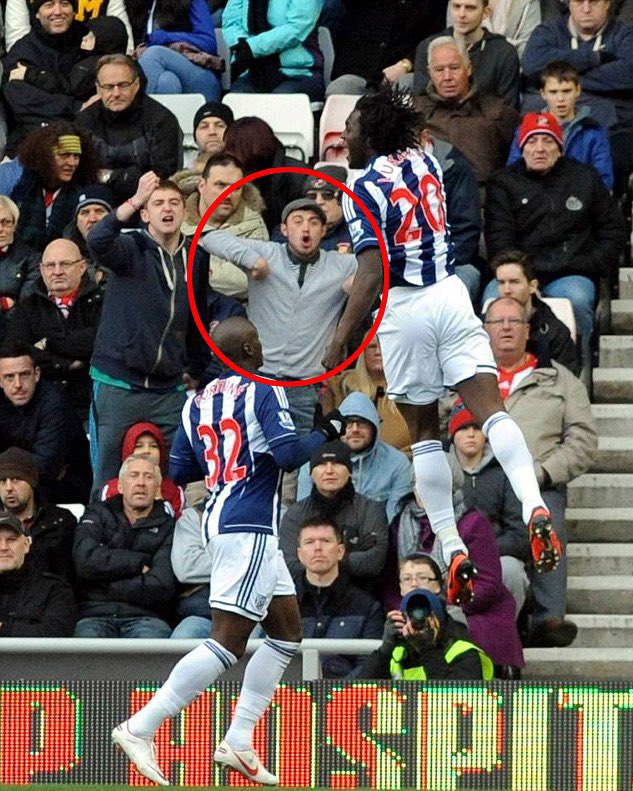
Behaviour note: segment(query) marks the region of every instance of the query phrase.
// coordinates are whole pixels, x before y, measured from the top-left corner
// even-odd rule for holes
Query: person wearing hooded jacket
[[[121,462],[125,461],[130,455],[148,455],[160,467],[162,475],[161,488],[161,496],[165,503],[166,510],[173,515],[176,520],[180,517],[185,506],[185,495],[183,489],[167,476],[168,462],[168,451],[163,433],[158,426],[150,422],[137,422],[126,431],[122,445]],[[101,491],[101,500],[108,500],[117,495],[119,479],[116,477],[107,482]]]
[[[183,376],[187,372],[191,385],[199,382],[211,355],[194,322],[187,295],[187,259],[190,245],[180,231],[185,212],[184,198],[176,186],[150,171],[142,176],[135,196],[94,226],[87,237],[95,264],[107,266],[111,271],[89,371],[93,380],[90,439],[95,482],[93,497],[105,482],[116,475],[121,455],[121,444],[126,428],[140,420],[152,420],[164,433],[167,444],[171,443],[179,423],[185,399]],[[203,251],[196,249],[192,271],[194,297],[203,321],[207,327],[206,303],[208,271]],[[123,226],[140,209],[145,228],[121,234]]]
[[[340,404],[339,409],[347,421],[346,433],[341,440],[350,448],[352,465],[352,480],[355,491],[384,505],[388,520],[392,519],[402,498],[412,492],[412,468],[411,463],[405,454],[380,439],[380,419],[376,408],[368,396],[359,392],[352,392]],[[310,494],[312,483],[308,466],[304,464],[299,475],[297,498],[302,499]]]

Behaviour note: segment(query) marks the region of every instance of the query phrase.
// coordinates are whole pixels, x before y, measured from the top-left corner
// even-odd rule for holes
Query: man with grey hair
[[[142,455],[131,455],[121,465],[118,481],[119,494],[108,500],[90,505],[76,528],[73,550],[73,558],[78,582],[79,618],[74,636],[140,638],[170,637],[171,627],[163,618],[175,595],[175,580],[170,561],[174,519],[166,510],[160,497],[161,473],[154,461]]]
[[[492,32],[484,26],[484,22],[490,15],[490,0],[449,0],[449,14],[453,24],[438,34],[429,36],[417,46],[414,70],[414,93],[419,94],[426,94],[430,76],[428,66],[428,52],[431,42],[438,37],[452,37],[463,45],[468,54],[479,91],[483,94],[490,94],[505,100],[512,106],[518,106],[520,82],[520,65],[516,48],[503,36]]]
[[[519,114],[503,100],[491,95],[482,95],[472,80],[472,65],[464,43],[449,36],[441,36],[430,42],[428,49],[428,64],[430,80],[427,90],[427,94],[416,98],[417,107],[426,116],[426,127],[433,136],[450,143],[462,152],[474,170],[480,187],[484,185],[493,172],[502,167],[506,162],[515,129],[520,120]]]

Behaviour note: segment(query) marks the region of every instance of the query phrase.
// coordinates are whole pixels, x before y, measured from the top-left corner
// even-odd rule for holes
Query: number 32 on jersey
[[[197,428],[198,436],[205,446],[204,456],[209,474],[205,476],[205,484],[208,489],[213,490],[221,477],[224,484],[229,484],[243,479],[247,473],[246,466],[236,464],[242,447],[242,432],[239,424],[234,418],[223,418],[219,423],[220,433],[225,451],[228,450],[228,456],[225,465],[218,452],[220,437],[212,426],[200,424]]]

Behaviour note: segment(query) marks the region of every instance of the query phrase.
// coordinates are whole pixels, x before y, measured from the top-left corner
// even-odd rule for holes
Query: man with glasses
[[[503,297],[494,301],[487,310],[484,325],[490,337],[491,346],[498,368],[498,381],[505,408],[521,428],[534,458],[537,478],[561,543],[566,544],[565,516],[566,484],[590,469],[597,447],[597,433],[586,389],[580,381],[563,366],[553,361],[542,366],[534,355],[526,350],[530,329],[525,309],[516,299]],[[535,602],[531,625],[530,646],[568,646],[575,638],[577,631],[575,624],[565,620],[567,571],[566,557],[549,575],[532,575],[532,588]]]
[[[34,292],[16,305],[7,328],[7,342],[22,342],[31,348],[41,370],[43,378],[51,381],[66,391],[68,397],[82,421],[87,421],[91,390],[89,362],[101,313],[103,295],[101,289],[88,274],[86,262],[75,243],[66,239],[59,239],[52,242],[45,248],[40,265],[40,277],[37,281]]]
[[[610,16],[612,3],[607,0],[569,0],[569,14],[538,26],[528,40],[522,61],[523,75],[537,96],[524,99],[524,109],[535,109],[543,104],[537,93],[540,87],[540,75],[547,65],[554,61],[566,61],[579,72],[582,91],[578,103],[588,105],[593,118],[609,130],[616,180],[615,191],[618,195],[628,184],[628,177],[633,167],[633,25]]]
[[[100,159],[99,181],[111,189],[116,205],[134,195],[141,175],[151,170],[162,178],[167,178],[182,166],[182,133],[178,120],[172,112],[144,93],[137,62],[126,54],[104,55],[98,62],[96,74],[97,99],[79,113],[76,119],[78,125],[92,133]]]

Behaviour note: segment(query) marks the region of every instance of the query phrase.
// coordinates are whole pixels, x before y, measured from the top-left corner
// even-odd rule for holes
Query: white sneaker
[[[114,728],[111,737],[114,744],[127,755],[129,759],[143,776],[159,785],[166,786],[170,785],[159,766],[157,761],[155,745],[153,739],[142,738],[133,735],[129,730],[127,720]]]
[[[277,777],[271,773],[264,767],[256,753],[252,749],[241,751],[234,750],[226,741],[222,741],[218,746],[213,757],[215,762],[235,769],[252,782],[268,785],[278,785],[279,781]]]

